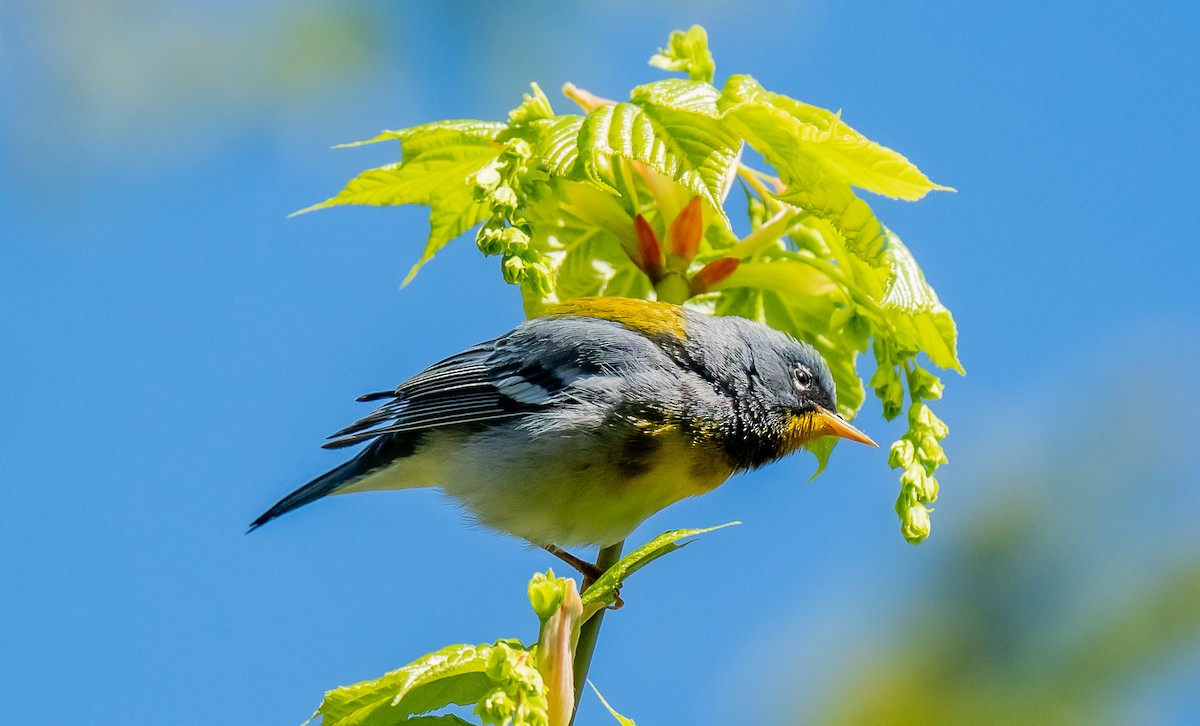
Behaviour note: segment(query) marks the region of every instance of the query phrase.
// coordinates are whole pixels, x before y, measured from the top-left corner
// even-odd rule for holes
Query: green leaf
[[[546,236],[556,236],[560,245],[564,239],[584,236],[595,231],[607,233],[623,244],[635,238],[634,216],[623,206],[618,198],[591,185],[576,183],[560,183],[553,191],[534,200],[527,210],[536,225],[544,225]]]
[[[590,236],[572,238],[558,250],[547,253],[556,282],[554,293],[550,296],[538,295],[524,290],[526,310],[529,315],[536,315],[546,304],[588,296],[609,296],[647,299],[651,288],[648,278],[634,265],[614,238],[602,232],[593,232]]]
[[[469,722],[464,720],[459,717],[452,714],[443,714],[441,715],[431,716],[427,715],[411,717],[401,722],[404,726],[474,726]]]
[[[770,218],[765,220],[742,239],[733,243],[725,255],[731,257],[743,260],[759,255],[771,249],[782,249],[781,238],[787,233],[793,222],[802,213],[797,209],[786,207],[775,214]]]
[[[334,206],[355,204],[380,206],[387,205],[399,205],[411,203],[422,204],[424,197],[424,187],[419,184],[418,174],[403,170],[401,163],[394,163],[380,167],[366,170],[351,180],[336,196],[292,213],[291,217]]]
[[[882,264],[883,251],[886,246],[886,230],[866,202],[856,196],[847,183],[827,180],[823,183],[808,187],[793,183],[778,195],[779,199],[802,208],[811,215],[829,222],[843,239],[845,248],[860,259],[874,266]]]
[[[761,153],[768,163],[774,166],[785,186],[775,197],[808,213],[828,221],[845,237],[848,250],[872,264],[881,264],[882,249],[885,244],[883,228],[867,204],[855,195],[849,182],[840,178],[821,165],[815,155],[807,151],[796,122],[779,108],[765,103],[732,103],[728,85],[719,103],[724,113],[724,120],[741,133],[752,147]]]
[[[642,85],[634,88],[630,94],[630,102],[642,106],[668,107],[683,111],[699,114],[716,119],[721,118],[717,103],[721,93],[711,83],[702,81],[691,81],[673,78]]]
[[[411,268],[402,282],[402,286],[409,284],[423,266],[428,262],[448,243],[487,218],[489,211],[486,205],[476,202],[471,196],[471,192],[469,188],[464,192],[457,192],[442,198],[431,207],[429,219],[430,232],[420,258]]]
[[[621,726],[636,726],[635,722],[631,719],[625,717],[616,711],[607,701],[592,681],[588,680],[587,682],[608,712],[616,719]]]
[[[717,289],[737,287],[746,287],[777,292],[786,296],[794,296],[799,299],[812,298],[822,309],[828,305],[824,298],[837,298],[841,296],[837,287],[827,276],[812,267],[801,262],[788,259],[773,259],[768,261],[748,262],[741,263],[731,276],[717,286]]]
[[[535,156],[541,161],[552,176],[583,180],[584,176],[578,168],[579,156],[579,134],[584,120],[582,116],[570,114],[536,121],[531,124],[536,133],[534,145]]]
[[[565,300],[589,296],[632,297],[645,299],[649,295],[650,285],[649,280],[629,259],[622,248],[609,236],[597,234],[566,246],[560,259],[555,262],[552,268],[556,273],[558,299]]]
[[[712,82],[715,72],[715,64],[708,47],[706,30],[701,26],[694,25],[686,31],[674,30],[669,37],[667,48],[662,49],[648,61],[650,65],[668,71],[679,71],[687,73],[692,80]]]
[[[927,282],[911,253],[898,237],[889,230],[886,254],[889,276],[886,290],[881,301],[883,308],[893,314],[892,318],[896,326],[896,339],[903,347],[915,351],[923,350],[935,365],[964,373],[956,351],[957,330],[949,310],[942,305],[934,290]]]
[[[649,280],[632,262],[623,245],[633,242],[634,220],[615,197],[590,185],[564,182],[535,199],[525,210],[535,231],[529,247],[547,257],[555,281],[554,292],[545,296],[522,288],[527,314],[534,315],[546,304],[586,296],[613,296],[647,298],[651,289]]]
[[[296,212],[292,216],[328,207],[343,205],[391,205],[414,204],[433,205],[465,188],[469,196],[471,191],[467,178],[497,157],[500,150],[493,141],[460,132],[435,129],[411,138],[402,162],[368,170],[354,178],[334,197]]]
[[[403,162],[409,162],[435,151],[441,151],[443,156],[451,159],[472,156],[483,152],[475,149],[491,149],[499,151],[500,127],[496,124],[481,122],[465,122],[448,126],[440,124],[429,124],[414,128],[411,133],[406,135],[401,147]]]
[[[435,122],[397,130],[385,130],[376,136],[366,140],[339,144],[334,148],[346,148],[378,143],[391,140],[407,141],[413,137],[432,132],[448,131],[479,138],[493,140],[508,126],[503,123],[469,119],[449,120]]]
[[[741,141],[716,119],[684,109],[647,104],[618,103],[599,107],[590,112],[584,120],[579,137],[579,151],[586,178],[601,186],[612,187],[612,157],[618,157],[639,162],[672,179],[700,197],[713,213],[720,217],[725,225],[730,225],[722,203],[732,181]]]
[[[409,715],[423,713],[452,704],[469,705],[479,702],[496,684],[485,672],[494,646],[452,645],[424,656],[404,667],[376,679],[335,689],[327,693],[317,713],[322,716],[322,726],[384,726],[401,723]]]
[[[430,125],[405,132],[404,161],[364,172],[350,181],[342,191],[328,200],[296,212],[292,216],[328,207],[353,204],[379,206],[417,204],[430,206],[430,233],[422,254],[404,280],[404,285],[446,244],[484,219],[488,213],[487,207],[475,199],[469,177],[498,157],[499,150],[493,139],[476,125],[464,127],[440,125]]]
[[[839,180],[881,195],[909,200],[919,199],[933,189],[950,190],[929,180],[920,170],[901,154],[868,139],[841,121],[839,114],[767,91],[749,76],[733,76],[728,80],[718,105],[727,118],[748,128],[760,141],[768,141],[773,155],[784,159],[786,164],[793,167],[813,163],[821,171]],[[782,134],[795,146],[788,148],[777,145]],[[765,157],[767,150],[755,146]]]
[[[593,613],[615,601],[617,592],[626,578],[649,563],[686,545],[682,540],[741,523],[731,522],[713,527],[698,529],[683,529],[671,531],[662,534],[624,557],[611,567],[581,595],[585,608],[585,620]]]
[[[831,456],[833,450],[839,440],[835,437],[831,436],[825,436],[817,439],[806,445],[807,450],[814,454],[817,461],[817,467],[813,474],[810,476],[809,481],[815,480],[825,469]]]

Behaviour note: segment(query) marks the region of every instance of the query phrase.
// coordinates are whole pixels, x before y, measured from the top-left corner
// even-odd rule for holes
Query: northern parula
[[[287,495],[252,523],[250,530],[326,495],[374,490],[438,487],[460,503],[479,524],[526,539],[561,555],[560,545],[611,545],[624,539],[646,518],[680,499],[709,492],[735,473],[753,469],[794,452],[820,436],[833,435],[875,446],[874,442],[836,413],[835,387],[828,366],[812,347],[759,323],[736,317],[715,317],[670,304],[622,298],[582,298],[554,306],[502,336],[471,347],[432,366],[393,389],[360,396],[359,401],[388,400],[378,410],[332,435],[324,447],[334,449],[370,441],[354,458]]]

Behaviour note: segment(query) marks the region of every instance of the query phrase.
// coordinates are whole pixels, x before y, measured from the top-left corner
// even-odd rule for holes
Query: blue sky
[[[891,507],[897,485],[880,452],[841,446],[821,479],[806,484],[813,462],[799,456],[660,513],[635,534],[743,520],[637,575],[624,592],[628,607],[607,620],[591,677],[616,707],[646,724],[788,719],[781,702],[815,703],[845,657],[935,594],[933,577],[985,512],[1010,496],[1005,467],[1059,461],[1070,451],[1127,453],[1104,494],[1048,486],[1031,496],[1081,556],[1105,551],[1131,574],[1197,550],[1196,417],[1197,248],[1193,236],[1200,153],[1199,8],[1193,4],[700,2],[448,6],[433,2],[194,3],[100,0],[88,3],[19,2],[0,5],[0,505],[0,698],[11,723],[299,723],[329,687],[375,676],[443,644],[536,635],[523,588],[531,572],[556,563],[515,541],[470,528],[436,492],[359,495],[318,503],[246,537],[245,525],[284,493],[341,460],[317,444],[366,409],[352,400],[520,321],[519,297],[467,240],[451,246],[406,289],[398,289],[426,234],[421,209],[337,209],[288,220],[286,214],[328,196],[358,170],[390,161],[394,148],[329,149],[330,145],[437,118],[501,118],[534,80],[551,93],[568,80],[609,98],[660,75],[644,62],[674,28],[706,24],[719,74],[752,73],[769,88],[834,109],[865,134],[906,154],[936,181],[959,189],[912,205],[878,200],[876,211],[907,242],[959,324],[965,379],[950,375],[940,413],[952,428],[933,538],[917,549],[902,542]],[[1124,712],[1182,724],[1200,719],[1200,703],[1188,687],[1200,667],[1193,647],[1121,691]],[[879,441],[901,433],[868,407],[859,423]],[[1137,589],[1135,574],[1097,578],[1114,599]],[[593,699],[579,723],[605,723]]]

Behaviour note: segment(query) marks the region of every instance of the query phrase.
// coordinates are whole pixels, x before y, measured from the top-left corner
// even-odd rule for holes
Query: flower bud
[[[482,225],[476,236],[476,243],[478,248],[484,255],[489,256],[500,254],[504,251],[504,241],[503,237],[506,229],[502,220],[493,217]]]
[[[917,402],[912,405],[909,412],[910,428],[916,431],[928,432],[940,440],[948,434],[948,426],[936,416],[930,408],[923,403]]]
[[[909,543],[917,544],[927,538],[930,532],[931,526],[928,509],[923,505],[918,503],[907,508],[903,516],[901,528],[902,534]]]
[[[510,284],[519,284],[524,281],[526,270],[526,261],[519,256],[513,255],[504,258],[502,264],[502,273],[506,282]]]
[[[476,712],[485,726],[493,726],[507,725],[512,723],[512,714],[516,707],[516,703],[508,693],[501,689],[496,689],[477,705]]]
[[[504,210],[515,210],[519,204],[519,200],[515,191],[512,187],[506,184],[501,184],[494,189],[490,196],[493,209],[497,211]]]
[[[924,482],[924,486],[918,494],[920,501],[924,504],[930,504],[936,502],[939,491],[939,485],[937,479],[931,475],[925,478]]]
[[[537,655],[537,670],[546,689],[546,710],[551,726],[565,726],[569,724],[574,707],[574,683],[573,666],[584,610],[574,580],[559,580],[564,583],[560,590],[562,594],[558,605],[548,618],[543,618],[539,637]]]
[[[905,469],[900,478],[902,487],[911,494],[914,499],[921,500],[919,494],[924,488],[927,475],[923,466],[918,463],[910,463]]]
[[[917,451],[919,457],[924,464],[926,469],[931,472],[936,469],[939,464],[948,463],[943,448],[937,438],[931,433],[927,433],[921,439]]]
[[[879,364],[869,380],[867,384],[878,391],[885,388],[893,381],[897,379],[897,373],[895,367],[889,364]],[[883,394],[877,394],[882,398]]]
[[[504,229],[500,236],[503,253],[509,255],[519,254],[523,252],[527,249],[530,238],[526,232],[517,227],[509,227]]]
[[[533,151],[532,146],[525,140],[518,138],[514,138],[507,143],[501,153],[499,158],[507,162],[517,161],[518,162],[524,162],[531,158]]]
[[[502,179],[500,174],[494,165],[490,164],[475,172],[474,179],[474,183],[479,187],[489,192],[499,185]]]
[[[943,392],[943,385],[939,379],[924,369],[918,366],[913,371],[909,378],[911,387],[913,391],[914,396],[924,399],[940,399]]]
[[[920,415],[920,422],[921,426],[939,440],[946,437],[949,431],[948,426],[926,406],[922,406],[923,410]]]
[[[714,286],[728,279],[736,270],[741,262],[737,258],[721,257],[707,264],[692,277],[689,282],[689,289],[692,296],[703,294],[708,291]]]
[[[549,261],[540,251],[533,249],[526,249],[518,255],[522,258],[523,273],[519,282],[528,292],[543,296],[552,292],[555,287],[555,278]]]
[[[898,378],[889,383],[882,393],[881,399],[882,413],[886,420],[891,420],[897,417],[903,409],[904,399],[904,391],[903,386]]]
[[[908,420],[912,429],[922,429],[927,427],[924,422],[931,413],[926,405],[919,401],[912,404],[909,409],[908,414]]]
[[[894,442],[889,451],[889,457],[888,461],[889,467],[894,469],[901,468],[906,468],[913,463],[915,452],[915,448],[911,440],[903,438]]]
[[[528,585],[528,593],[532,607],[539,618],[543,623],[557,610],[562,602],[566,592],[566,578],[555,578],[552,568],[545,573],[535,573]]]

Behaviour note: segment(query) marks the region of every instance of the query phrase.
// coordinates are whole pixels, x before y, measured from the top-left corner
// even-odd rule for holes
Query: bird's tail
[[[382,483],[370,477],[392,471],[393,466],[411,457],[423,440],[424,433],[419,431],[379,436],[348,462],[318,477],[289,494],[251,523],[248,532],[256,529],[271,520],[323,497],[341,491],[356,491],[373,482]],[[371,488],[403,488],[422,485],[402,483],[384,477],[382,487]],[[402,481],[406,478],[402,475],[397,478]],[[353,489],[347,489],[351,485],[358,485]]]
[[[251,532],[271,520],[332,493],[341,487],[359,479],[371,471],[362,465],[361,457],[357,457],[318,477],[287,495],[251,523],[247,532]]]

